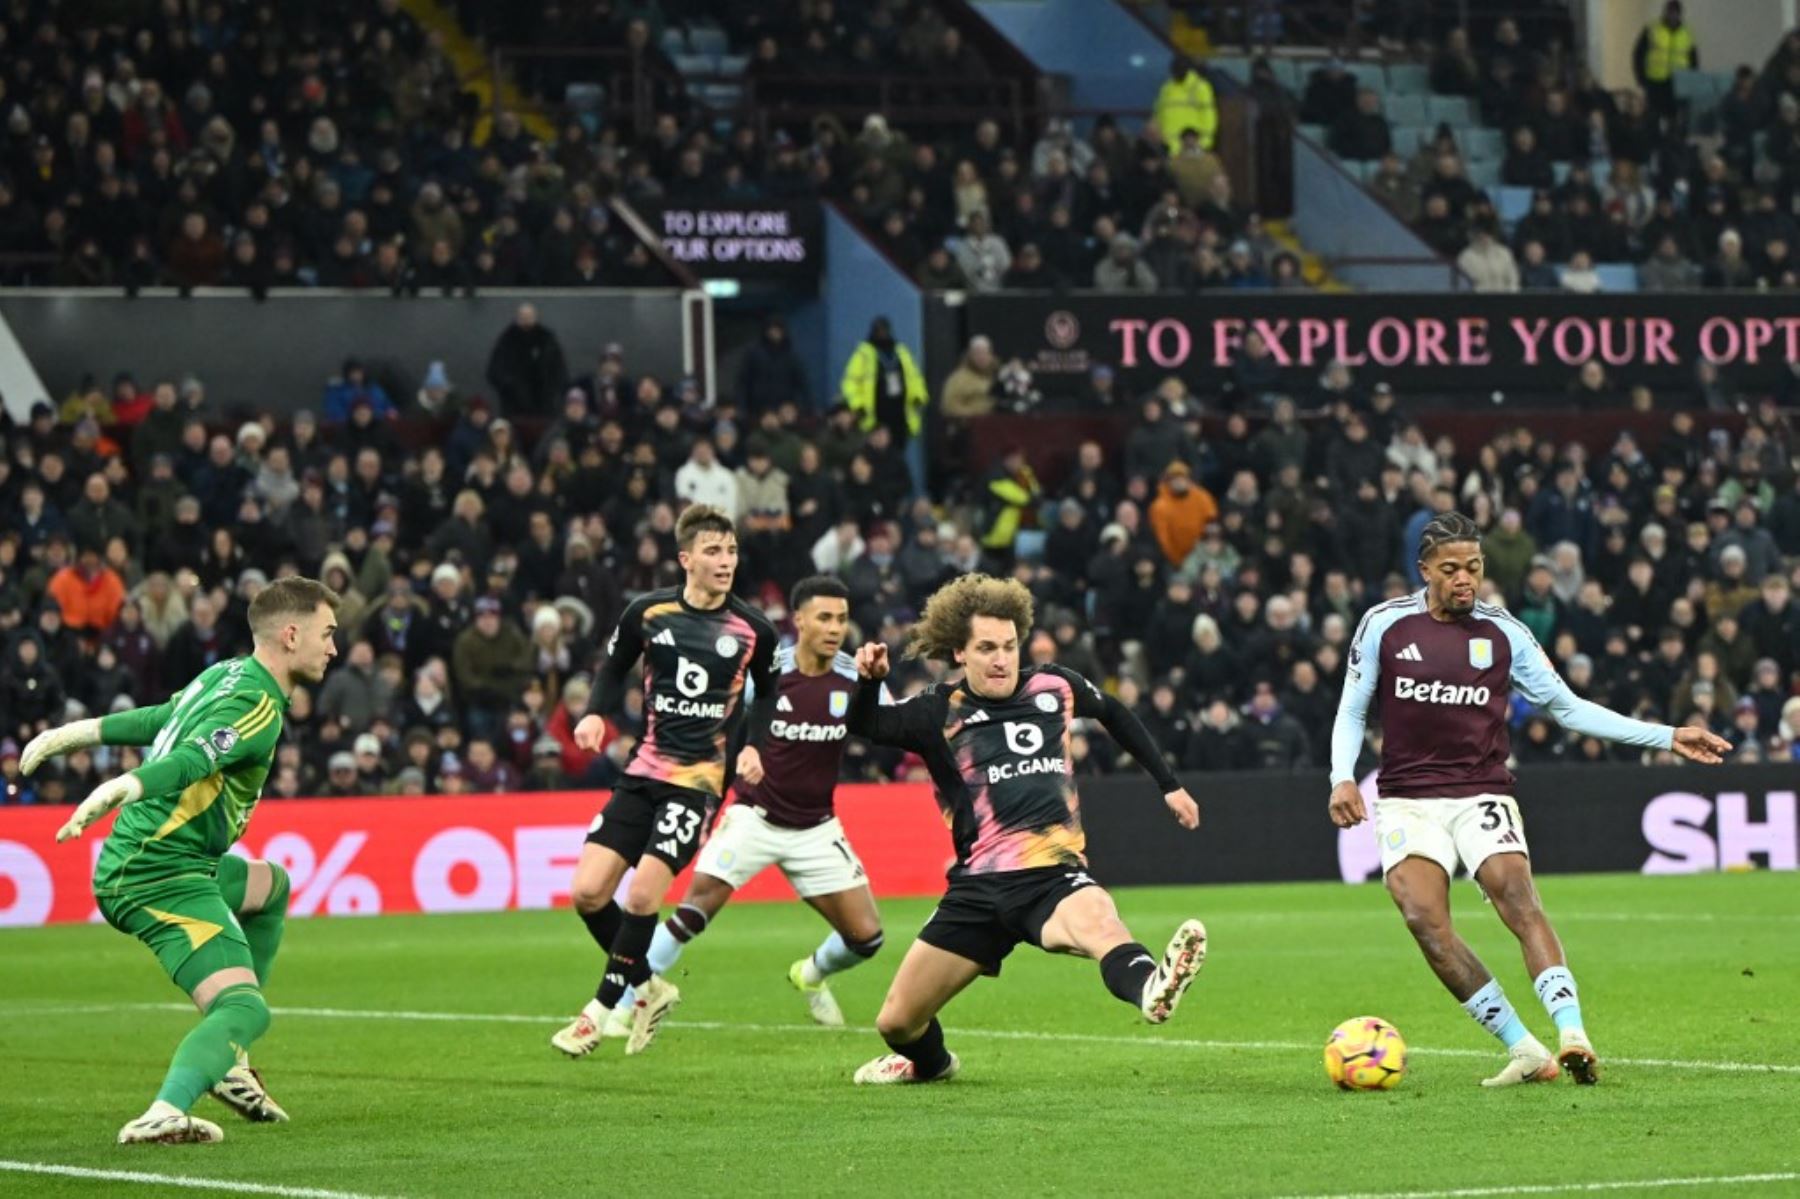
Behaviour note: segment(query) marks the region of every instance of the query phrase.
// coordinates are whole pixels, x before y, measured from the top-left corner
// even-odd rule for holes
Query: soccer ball
[[[1397,1029],[1386,1021],[1365,1015],[1345,1021],[1333,1030],[1324,1049],[1324,1064],[1327,1075],[1341,1090],[1389,1089],[1398,1084],[1406,1068],[1406,1045]]]

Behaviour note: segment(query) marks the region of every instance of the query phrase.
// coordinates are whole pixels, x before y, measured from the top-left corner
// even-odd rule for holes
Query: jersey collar
[[[252,655],[246,658],[248,665],[247,670],[254,673],[262,681],[265,690],[273,699],[284,714],[288,709],[290,700],[270,671],[256,658]]]

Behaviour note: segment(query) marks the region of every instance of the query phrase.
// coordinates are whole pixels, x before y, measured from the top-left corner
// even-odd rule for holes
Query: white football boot
[[[631,1028],[625,1051],[627,1055],[637,1055],[647,1049],[656,1036],[661,1023],[680,1002],[680,991],[659,976],[652,975],[650,979],[637,988],[637,995],[632,1012]]]
[[[822,979],[815,984],[806,981],[806,968],[813,960],[809,956],[793,963],[788,973],[789,982],[806,997],[811,1017],[818,1024],[830,1027],[843,1027],[845,1022],[844,1016],[826,980]]]
[[[899,1054],[887,1054],[867,1062],[854,1073],[853,1082],[857,1085],[890,1085],[939,1082],[953,1079],[960,1070],[960,1061],[954,1053],[950,1053],[948,1066],[938,1075],[929,1079],[917,1079],[914,1063],[909,1059]]]
[[[1508,1063],[1497,1075],[1483,1080],[1481,1086],[1492,1088],[1513,1086],[1528,1083],[1553,1081],[1560,1076],[1560,1069],[1546,1047],[1534,1037],[1529,1036],[1511,1049]]]
[[[600,1044],[603,1037],[603,1025],[611,1016],[595,1002],[591,1000],[581,1013],[551,1038],[551,1045],[572,1058],[579,1058],[587,1055]]]
[[[222,1142],[223,1130],[216,1124],[181,1112],[172,1105],[158,1100],[141,1116],[125,1125],[116,1137],[119,1144],[197,1144]]]
[[[239,1053],[237,1063],[211,1091],[212,1095],[247,1120],[254,1122],[289,1122],[289,1116],[281,1106],[271,1098],[258,1072],[250,1066],[247,1054]]]
[[[1204,963],[1206,951],[1206,929],[1199,920],[1188,920],[1180,926],[1168,944],[1161,963],[1145,984],[1141,1000],[1141,1009],[1145,1019],[1152,1024],[1164,1023],[1173,1012]]]
[[[1558,1059],[1560,1065],[1579,1085],[1594,1085],[1599,1081],[1600,1075],[1598,1060],[1584,1029],[1572,1028],[1561,1031]]]

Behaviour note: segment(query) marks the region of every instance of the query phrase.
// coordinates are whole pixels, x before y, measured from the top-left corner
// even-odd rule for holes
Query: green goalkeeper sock
[[[268,1030],[271,1018],[268,1006],[257,988],[245,984],[226,989],[216,998],[201,1021],[180,1044],[156,1098],[186,1112],[236,1065],[237,1056]]]
[[[290,879],[283,867],[271,863],[272,881],[270,891],[260,911],[239,918],[251,953],[253,967],[260,987],[266,987],[275,957],[282,941],[290,893]]]
[[[248,864],[233,855],[228,855],[221,860],[218,878],[221,894],[230,910],[237,914],[252,957],[252,964],[260,986],[267,986],[269,975],[283,936],[291,886],[287,871],[275,863],[265,863],[271,873],[271,887],[258,912],[243,913],[248,883]]]

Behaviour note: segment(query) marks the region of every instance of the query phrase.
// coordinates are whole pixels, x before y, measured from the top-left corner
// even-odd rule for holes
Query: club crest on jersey
[[[1474,638],[1468,644],[1470,666],[1476,669],[1486,669],[1492,667],[1494,661],[1492,640],[1487,638]]]
[[[739,643],[735,636],[728,634],[720,636],[715,643],[715,650],[719,656],[728,658],[733,657],[738,653]]]
[[[829,694],[829,713],[834,718],[842,718],[847,714],[850,696],[848,692],[840,691],[834,691]]]
[[[211,742],[220,754],[229,753],[238,741],[239,735],[236,729],[231,727],[222,727],[213,731],[211,735]]]
[[[1055,713],[1059,707],[1058,701],[1054,695],[1046,692],[1038,695],[1035,700],[1036,706],[1045,713]]]

